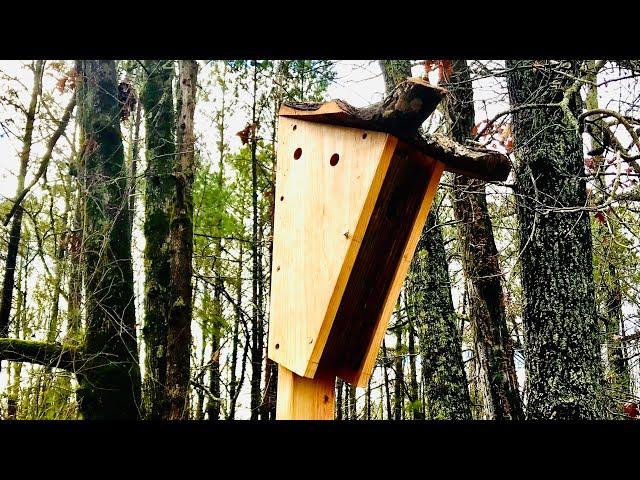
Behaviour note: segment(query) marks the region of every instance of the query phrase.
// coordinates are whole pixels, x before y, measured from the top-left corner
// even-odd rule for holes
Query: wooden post
[[[335,409],[335,375],[321,372],[317,372],[313,379],[300,376],[279,364],[276,415],[276,420],[333,420]]]

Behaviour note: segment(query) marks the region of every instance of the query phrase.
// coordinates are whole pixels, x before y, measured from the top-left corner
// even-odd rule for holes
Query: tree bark
[[[238,349],[240,341],[239,335],[240,325],[242,321],[242,273],[243,257],[244,251],[242,242],[239,242],[238,264],[235,282],[235,300],[236,300],[233,332],[230,377],[229,386],[229,409],[228,418],[232,420],[235,419],[236,405],[240,387],[241,385],[237,378]]]
[[[427,117],[434,111],[446,92],[443,88],[436,87],[419,78],[408,78],[395,81],[392,88],[387,89],[387,95],[383,101],[363,108],[356,108],[341,100],[336,100],[325,103],[307,103],[285,102],[280,111],[280,116],[286,116],[292,113],[312,121],[383,131],[401,136],[412,136],[419,128]]]
[[[427,224],[418,244],[409,275],[409,279],[406,288],[410,314],[418,332],[421,355],[422,375],[426,399],[425,410],[427,419],[471,419],[470,399],[465,371],[462,360],[462,349],[456,317],[451,295],[451,290],[443,238],[434,213],[429,213]]]
[[[501,282],[502,275],[490,217],[487,205],[484,181],[456,174],[452,191],[454,214],[457,221],[458,239],[464,273],[466,278],[469,303],[469,316],[478,348],[481,369],[485,377],[482,382],[488,389],[486,410],[490,419],[523,419],[524,415],[515,368],[513,345],[506,322],[505,299]],[[451,78],[446,84],[449,91],[445,104],[453,139],[461,143],[470,138],[475,122],[472,87],[469,69],[465,60],[453,60]]]
[[[177,148],[173,171],[175,189],[172,207],[169,238],[170,264],[170,293],[171,303],[168,317],[167,334],[167,376],[168,420],[189,419],[190,352],[191,340],[192,298],[193,206],[192,189],[195,170],[195,155],[194,118],[198,65],[195,60],[182,60],[180,64],[180,74],[181,106],[178,122],[178,135]]]
[[[513,113],[514,146],[517,160],[516,173],[516,186],[521,257],[521,273],[524,301],[523,317],[525,332],[527,379],[527,417],[531,419],[594,419],[605,417],[602,389],[604,382],[600,353],[599,331],[595,305],[592,263],[592,239],[588,214],[580,209],[587,203],[581,137],[561,109],[525,109]],[[578,62],[572,61],[551,67],[547,62],[521,61],[507,61],[507,82],[511,107],[519,107],[528,103],[556,103],[563,100],[565,91],[573,84],[578,72]],[[570,96],[569,109],[576,117],[579,112],[579,96]],[[560,207],[574,209],[564,212]]]
[[[624,403],[628,401],[631,394],[631,377],[629,364],[624,343],[620,339],[620,334],[624,329],[624,316],[622,306],[623,294],[620,282],[620,278],[616,266],[626,260],[617,258],[614,238],[618,233],[618,224],[615,220],[604,225],[600,225],[598,233],[602,241],[604,251],[602,260],[599,266],[600,272],[601,285],[596,285],[596,291],[601,287],[601,296],[605,300],[600,302],[603,313],[602,318],[604,327],[607,358],[606,378],[608,382],[613,411],[622,412]],[[597,72],[594,68],[596,61],[590,61],[593,72],[589,79],[594,83],[587,86],[587,92],[585,104],[587,110],[598,110]],[[602,149],[603,145],[592,134],[591,141],[591,151]],[[606,182],[600,175],[598,182],[603,191],[607,190]],[[604,161],[604,156],[595,156],[594,162],[601,165]],[[603,126],[600,133],[609,132],[608,127]]]
[[[401,329],[399,327],[396,331],[396,343],[394,363],[395,376],[394,383],[394,420],[401,420],[402,418],[404,398],[403,394],[404,380],[403,364],[402,341]]]
[[[428,215],[427,224],[422,233],[409,271],[406,289],[410,315],[419,335],[422,363],[422,373],[427,401],[426,410],[428,419],[470,419],[470,401],[466,377],[462,360],[462,350],[452,298],[446,257],[442,235],[434,208]],[[386,88],[390,92],[394,84],[410,74],[410,63],[406,61],[383,61],[381,66],[385,72]]]
[[[42,80],[44,61],[38,59],[34,65],[34,83],[31,94],[30,103],[26,115],[25,131],[22,140],[22,149],[20,155],[20,165],[15,203],[11,210],[15,210],[11,227],[7,252],[0,305],[0,337],[7,337],[9,332],[9,322],[12,305],[16,265],[21,235],[23,210],[18,199],[24,189],[26,174],[30,156],[35,118],[38,101],[42,88]]]
[[[415,331],[413,325],[410,323],[408,333],[408,344],[409,366],[411,405],[412,416],[414,420],[423,420],[422,407],[419,396],[419,388],[417,376],[416,354],[415,339]]]
[[[258,204],[258,179],[257,140],[254,132],[251,139],[252,202],[252,312],[251,341],[251,364],[252,368],[251,379],[251,420],[258,420],[262,400],[261,391],[263,349],[263,332],[261,302],[258,291],[261,280],[261,258],[258,233],[259,227]],[[256,126],[257,118],[257,93],[258,71],[257,61],[253,61],[253,86],[252,109],[252,124]]]
[[[77,394],[83,416],[87,419],[139,418],[140,400],[140,376],[133,304],[134,296],[130,238],[128,234],[130,221],[127,193],[127,174],[124,163],[124,154],[119,120],[121,106],[118,100],[115,61],[82,60],[77,62],[76,70],[81,77],[77,87],[78,111],[82,134],[84,170],[82,177],[85,216],[84,261],[86,292],[86,308],[85,361],[82,367],[74,369],[80,384]]]
[[[148,60],[143,63],[148,74],[141,96],[141,102],[144,107],[146,155],[147,167],[145,174],[146,180],[144,234],[146,243],[144,252],[145,278],[144,318],[143,335],[145,346],[144,412],[147,419],[156,420],[168,417],[167,382],[167,323],[171,307],[170,282],[171,254],[169,242],[171,208],[175,189],[172,174],[176,153],[175,144],[175,118],[173,100],[173,60]]]

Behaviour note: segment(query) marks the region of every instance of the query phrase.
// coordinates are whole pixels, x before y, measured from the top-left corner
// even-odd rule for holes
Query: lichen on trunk
[[[455,173],[451,192],[455,217],[457,221],[458,241],[467,288],[469,303],[469,316],[479,357],[480,369],[483,375],[482,384],[486,390],[484,408],[489,419],[522,419],[524,415],[515,368],[513,346],[506,320],[505,298],[501,282],[502,275],[486,198],[485,182]],[[470,138],[475,121],[475,115],[470,71],[465,60],[452,60],[451,78],[444,85],[450,91],[445,100],[445,109],[452,138],[461,143]]]
[[[80,384],[77,394],[83,416],[89,419],[137,418],[140,401],[140,376],[133,305],[133,277],[129,231],[130,217],[127,194],[127,177],[120,126],[120,107],[117,92],[115,61],[80,60],[75,67],[81,78],[77,86],[78,114],[84,142],[82,146],[84,166],[82,176],[85,217],[83,247],[86,294],[86,308],[85,363],[75,370]]]
[[[604,383],[601,360],[598,323],[596,315],[592,261],[592,239],[588,213],[580,208],[586,205],[586,182],[584,173],[582,140],[561,109],[525,109],[513,113],[514,142],[516,159],[516,190],[521,256],[521,278],[524,295],[523,317],[525,333],[528,402],[527,417],[531,419],[595,419],[605,417],[602,387]],[[571,86],[578,73],[578,61],[562,62],[552,66],[549,62],[528,61],[507,61],[507,82],[511,107],[518,107],[531,103],[557,103],[563,100],[565,90]],[[573,115],[579,114],[579,96],[573,95],[568,106]]]
[[[462,359],[462,346],[451,295],[451,288],[443,239],[435,209],[431,208],[426,225],[421,235],[408,275],[406,284],[408,313],[418,334],[425,395],[425,410],[427,419],[471,419],[470,400],[466,376]],[[410,61],[402,60],[380,61],[385,79],[387,93],[398,83],[411,75]],[[434,205],[439,202],[435,198]]]
[[[169,239],[170,211],[173,192],[172,170],[175,156],[175,120],[173,100],[173,61],[163,60],[147,60],[143,64],[148,75],[141,96],[141,100],[144,107],[146,152],[147,168],[145,174],[146,183],[144,233],[146,243],[144,254],[145,276],[144,321],[143,334],[145,345],[144,418],[155,420],[167,417],[166,381],[167,321],[170,306],[170,254]]]

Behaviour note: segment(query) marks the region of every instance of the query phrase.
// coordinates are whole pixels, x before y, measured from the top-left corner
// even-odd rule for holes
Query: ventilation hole
[[[364,132],[362,135],[362,139],[366,139],[368,134],[366,133],[368,132]]]
[[[330,165],[333,166],[337,165],[339,161],[339,154],[335,153],[331,156],[330,161]]]
[[[301,157],[302,153],[302,149],[301,148],[297,148],[294,153],[294,159],[297,160]]]
[[[275,349],[279,349],[279,343],[276,343],[275,345]]]
[[[295,131],[297,129],[297,125],[293,125],[292,129]]]

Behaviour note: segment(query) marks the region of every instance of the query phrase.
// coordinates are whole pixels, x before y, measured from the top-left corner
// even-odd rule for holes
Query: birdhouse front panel
[[[271,359],[299,375],[313,378],[323,353],[337,312],[397,143],[397,139],[389,134],[311,122],[295,118],[280,117],[277,162],[271,302],[268,354]]]

